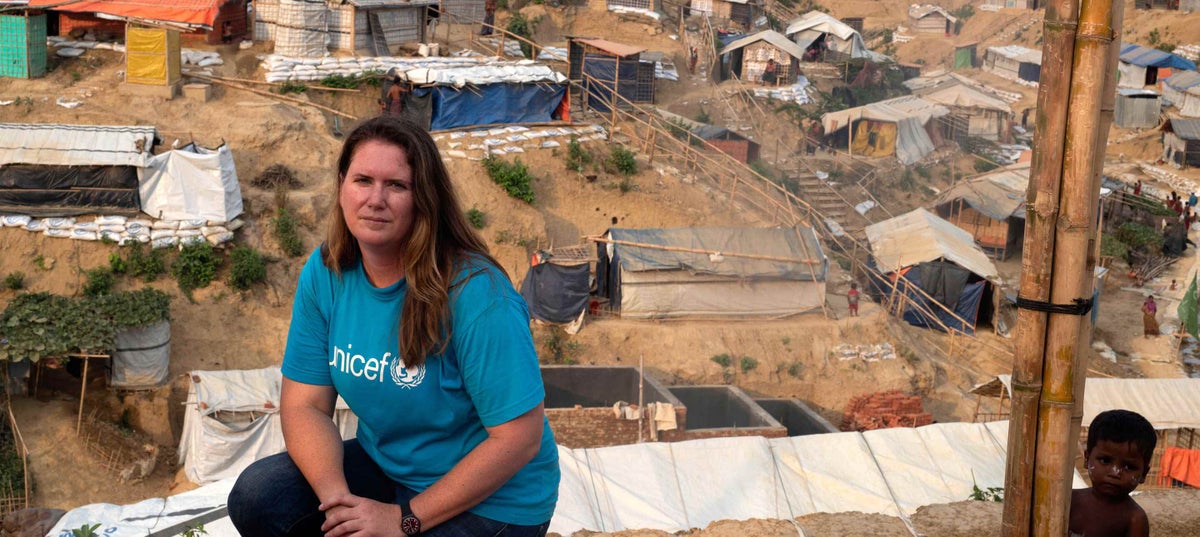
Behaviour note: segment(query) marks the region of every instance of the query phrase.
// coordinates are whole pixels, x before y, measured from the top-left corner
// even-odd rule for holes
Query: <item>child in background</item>
[[[851,282],[847,296],[850,316],[858,317],[859,301],[859,293],[856,282]]]
[[[1096,415],[1088,430],[1087,447],[1085,451],[1086,465],[1093,487],[1073,491],[1069,522],[1069,537],[1135,536],[1144,537],[1149,536],[1149,524],[1145,511],[1128,495],[1145,480],[1157,439],[1153,426],[1138,413],[1125,410],[1109,410]]]

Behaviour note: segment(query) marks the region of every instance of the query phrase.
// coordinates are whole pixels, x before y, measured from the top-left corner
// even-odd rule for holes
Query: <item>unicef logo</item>
[[[401,357],[397,356],[392,362],[391,367],[391,376],[393,381],[398,385],[406,389],[416,387],[423,381],[426,371],[424,364],[411,368],[405,366]]]

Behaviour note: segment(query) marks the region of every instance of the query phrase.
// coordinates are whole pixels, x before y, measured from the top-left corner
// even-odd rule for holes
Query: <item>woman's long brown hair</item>
[[[467,220],[434,141],[424,129],[411,121],[387,116],[380,116],[366,121],[353,130],[345,141],[339,158],[335,197],[329,216],[329,227],[322,258],[325,265],[338,275],[361,261],[361,252],[357,240],[350,232],[339,203],[341,187],[356,149],[366,141],[379,141],[403,148],[413,175],[414,221],[402,251],[397,253],[403,264],[407,287],[399,327],[399,351],[405,365],[410,367],[422,364],[428,356],[444,353],[450,340],[449,293],[452,287],[460,284],[453,279],[469,256],[475,255],[489,262],[507,277],[503,267],[491,256],[485,243],[475,232]]]

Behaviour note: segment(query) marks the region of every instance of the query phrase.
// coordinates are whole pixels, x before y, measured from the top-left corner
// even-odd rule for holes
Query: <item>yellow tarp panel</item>
[[[851,150],[854,155],[876,157],[894,155],[895,149],[897,132],[895,123],[861,120],[855,125]]]
[[[126,32],[126,52],[127,58],[126,81],[130,83],[150,85],[167,85],[180,79],[180,58],[179,35],[177,31],[163,29],[138,27],[130,25]]]

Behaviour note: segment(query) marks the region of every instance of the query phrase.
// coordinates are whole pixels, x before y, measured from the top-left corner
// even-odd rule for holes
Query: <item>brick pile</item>
[[[919,397],[906,395],[898,389],[857,396],[850,401],[845,410],[840,428],[844,431],[863,431],[899,427],[915,427],[932,424],[932,415],[924,411]]]

